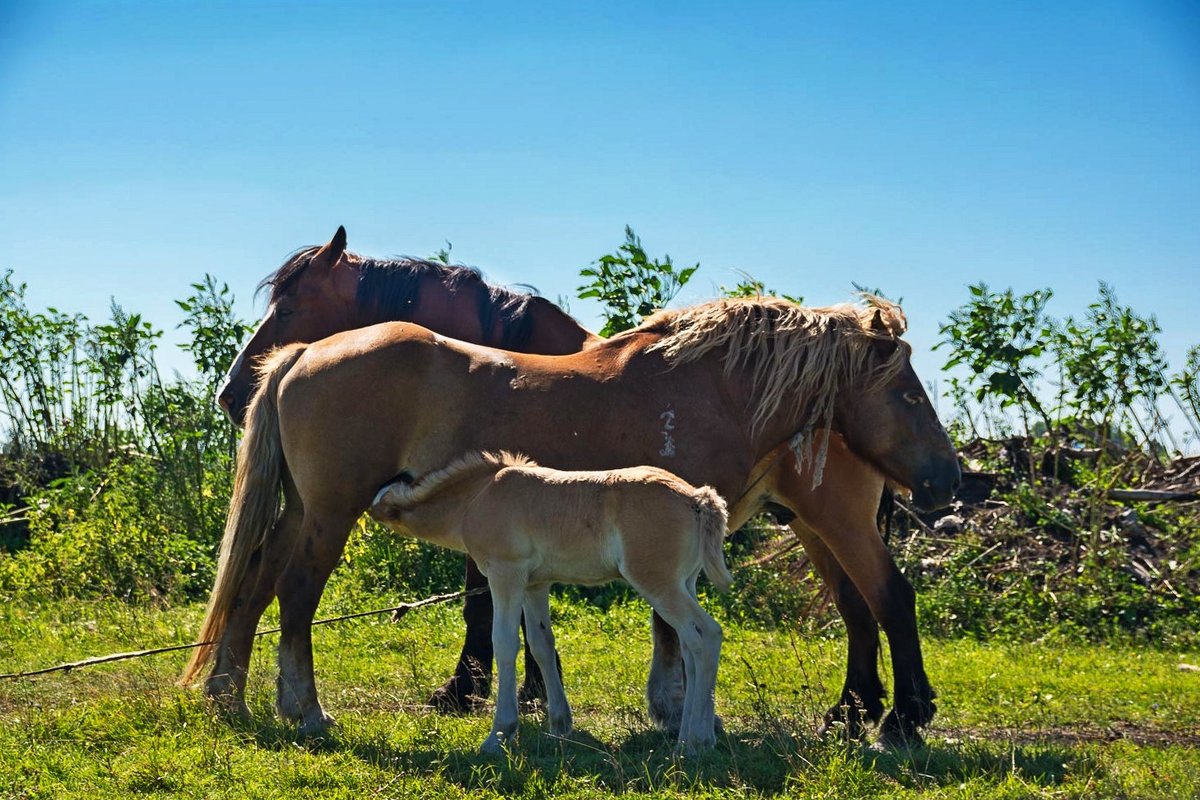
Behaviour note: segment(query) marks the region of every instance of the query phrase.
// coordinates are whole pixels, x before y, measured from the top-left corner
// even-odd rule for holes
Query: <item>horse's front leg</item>
[[[899,570],[870,519],[855,520],[847,518],[836,524],[821,525],[820,531],[826,552],[833,555],[833,563],[814,561],[820,571],[840,574],[835,584],[828,576],[851,635],[850,663],[842,702],[849,700],[845,693],[856,679],[866,695],[860,698],[869,719],[877,719],[882,707],[879,701],[882,691],[874,666],[878,645],[875,623],[866,621],[872,615],[888,636],[894,677],[894,708],[883,721],[882,734],[885,745],[920,742],[919,728],[931,722],[935,712],[934,695],[924,668],[915,612],[915,594],[910,584]],[[857,657],[855,643],[856,631],[860,641]],[[822,551],[815,545],[809,554]]]
[[[884,591],[885,601],[876,614],[889,640],[894,678],[894,707],[884,720],[882,727],[882,742],[888,746],[921,744],[922,739],[919,730],[931,721],[936,712],[935,693],[930,684],[924,666],[915,610],[915,592],[910,583],[891,560],[889,555],[890,574],[886,582]]]
[[[279,600],[281,633],[279,645],[276,709],[283,718],[299,723],[299,732],[304,736],[322,735],[335,721],[321,708],[315,684],[312,648],[312,622],[327,580],[338,561],[355,519],[306,510],[291,559],[277,582],[276,591]]]
[[[844,725],[849,737],[860,738],[866,734],[868,724],[877,723],[883,716],[885,691],[878,672],[877,663],[880,645],[878,625],[867,602],[828,547],[800,521],[796,520],[790,524],[803,545],[811,563],[830,591],[847,630],[847,660],[845,680],[837,703],[826,712],[819,734],[825,735],[836,725]]]

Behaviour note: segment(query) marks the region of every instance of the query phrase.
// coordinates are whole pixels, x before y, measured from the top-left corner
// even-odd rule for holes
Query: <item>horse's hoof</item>
[[[892,712],[885,720],[881,729],[877,744],[881,748],[890,752],[919,749],[925,747],[925,741],[919,730],[914,726],[905,726]]]
[[[235,683],[227,675],[211,676],[205,683],[203,693],[209,704],[218,715],[230,721],[247,721],[252,718],[249,709]]]
[[[550,716],[548,723],[549,730],[552,735],[564,737],[569,735],[573,729],[573,720],[571,714],[560,716]]]
[[[522,711],[526,712],[530,712],[534,710],[539,706],[545,707],[547,700],[545,686],[539,682],[535,683],[526,683],[521,686],[518,693],[518,702]]]
[[[322,710],[318,710],[317,712],[304,718],[300,723],[297,730],[298,734],[304,738],[323,738],[337,722],[333,717]]]
[[[835,738],[847,741],[857,741],[866,738],[869,731],[868,723],[878,720],[882,715],[882,708],[874,715],[860,705],[843,704],[830,708],[817,732],[818,737],[825,739]]]
[[[460,679],[456,675],[435,691],[430,697],[427,704],[439,713],[448,714],[462,714],[475,712],[483,706],[486,692],[481,695],[475,692],[472,682]]]
[[[497,755],[502,753],[504,749],[503,743],[496,733],[492,733],[481,745],[479,749],[480,753],[486,755]]]

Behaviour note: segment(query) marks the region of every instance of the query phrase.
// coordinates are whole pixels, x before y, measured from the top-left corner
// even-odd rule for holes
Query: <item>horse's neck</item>
[[[746,455],[757,461],[782,444],[786,443],[802,428],[809,403],[803,398],[785,398],[774,413],[756,425],[754,417],[759,400],[759,388],[754,383],[751,365],[741,364],[727,371],[724,350],[713,350],[692,361],[672,365],[657,351],[649,349],[657,339],[653,337],[629,337],[630,364],[641,361],[649,375],[668,371],[679,374],[679,383],[709,393],[713,407],[722,406],[721,422],[740,430],[747,450]]]

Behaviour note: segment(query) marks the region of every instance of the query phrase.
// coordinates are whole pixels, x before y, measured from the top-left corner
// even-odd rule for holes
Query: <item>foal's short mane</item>
[[[531,306],[542,304],[558,310],[556,306],[535,293],[525,293],[487,283],[477,268],[408,257],[381,259],[356,256],[359,273],[357,298],[360,308],[374,316],[373,322],[409,320],[417,303],[422,279],[431,278],[438,280],[451,292],[478,290],[477,315],[486,339],[497,324],[502,335],[498,341],[487,340],[486,344],[504,349],[520,350],[527,344],[532,332]],[[259,284],[258,291],[270,289],[270,302],[276,301],[305,270],[321,246],[311,246],[295,251],[278,269]]]
[[[798,395],[809,399],[808,416],[793,443],[802,467],[808,459],[809,444],[816,429],[828,431],[838,390],[849,387],[868,392],[892,380],[908,361],[911,348],[899,339],[907,324],[899,306],[872,295],[863,295],[866,305],[843,304],[821,308],[802,307],[782,299],[770,297],[720,299],[679,310],[660,311],[635,330],[661,334],[662,338],[649,349],[661,351],[671,365],[691,362],[713,351],[722,352],[726,373],[745,368],[751,378],[755,403],[750,412],[752,430],[758,430],[778,411],[785,397]],[[877,341],[895,341],[897,346],[888,354],[870,344]]]
[[[536,462],[523,455],[504,451],[497,452],[483,451],[474,451],[459,457],[445,467],[426,474],[411,484],[396,484],[393,492],[394,502],[403,507],[411,507],[429,499],[453,483],[481,472],[495,473],[506,467],[515,466],[537,466]]]

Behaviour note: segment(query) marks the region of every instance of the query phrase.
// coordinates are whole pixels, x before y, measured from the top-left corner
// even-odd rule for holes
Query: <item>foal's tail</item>
[[[180,679],[181,684],[190,683],[213,658],[217,643],[222,636],[254,552],[263,546],[279,512],[283,465],[277,399],[278,385],[308,345],[296,344],[278,349],[263,359],[258,369],[260,377],[259,386],[249,406],[245,431],[238,453],[235,479],[226,526],[221,545],[215,583],[197,641],[206,643],[196,648]]]
[[[693,505],[698,518],[703,570],[710,581],[719,589],[723,591],[728,589],[733,579],[725,563],[723,546],[727,525],[727,512],[726,503],[712,487],[705,486],[696,490],[693,496]]]

